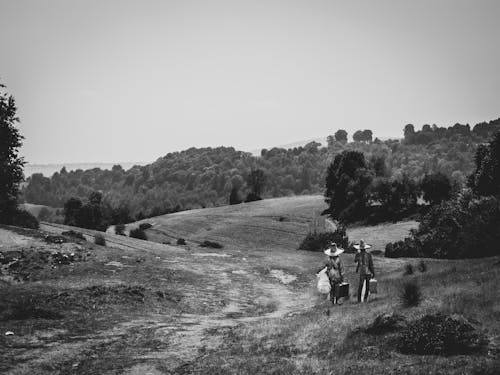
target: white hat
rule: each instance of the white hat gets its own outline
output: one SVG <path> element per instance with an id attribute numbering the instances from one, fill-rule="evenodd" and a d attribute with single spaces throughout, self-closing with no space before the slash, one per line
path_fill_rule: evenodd
<path id="1" fill-rule="evenodd" d="M 372 247 L 371 245 L 365 244 L 364 240 L 362 239 L 361 239 L 358 244 L 353 245 L 354 248 L 358 250 L 368 249 Z"/>
<path id="2" fill-rule="evenodd" d="M 344 249 L 338 248 L 336 244 L 337 243 L 332 243 L 330 247 L 326 250 L 323 252 L 328 256 L 332 257 L 334 256 L 338 256 L 344 252 Z"/>

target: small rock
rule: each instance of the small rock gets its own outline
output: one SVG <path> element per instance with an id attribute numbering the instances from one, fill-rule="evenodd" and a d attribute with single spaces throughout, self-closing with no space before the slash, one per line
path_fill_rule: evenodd
<path id="1" fill-rule="evenodd" d="M 5 336 L 13 336 L 14 334 L 15 333 L 11 331 L 7 331 L 6 333 L 5 331 Z"/>

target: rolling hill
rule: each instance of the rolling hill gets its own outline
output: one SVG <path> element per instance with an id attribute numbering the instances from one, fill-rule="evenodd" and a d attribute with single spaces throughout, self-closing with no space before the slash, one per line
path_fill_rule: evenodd
<path id="1" fill-rule="evenodd" d="M 498 272 L 499 258 L 461 261 L 426 260 L 426 271 L 404 276 L 404 265 L 412 260 L 374 257 L 380 291 L 364 306 L 348 300 L 336 308 L 316 292 L 314 274 L 325 261 L 323 253 L 294 250 L 308 229 L 312 212 L 323 209 L 322 196 L 302 196 L 267 200 L 239 205 L 189 211 L 152 218 L 148 236 L 158 242 L 144 241 L 114 234 L 43 222 L 39 231 L 0 226 L 0 330 L 9 334 L 0 336 L 0 372 L 8 374 L 182 374 L 270 374 L 435 373 L 470 374 L 478 365 L 482 375 L 497 355 L 500 342 Z M 447 357 L 402 354 L 395 349 L 391 335 L 367 336 L 363 330 L 380 314 L 396 312 L 411 320 L 436 311 L 463 314 L 481 325 L 489 341 L 487 353 Z M 402 238 L 414 222 L 350 229 L 351 237 L 361 236 L 378 247 Z M 421 285 L 424 297 L 420 306 L 405 309 L 399 302 L 401 282 L 414 279 Z M 351 282 L 351 297 L 355 296 L 356 279 L 354 254 L 343 254 L 347 280 Z M 220 241 L 225 248 L 209 249 L 198 246 L 205 239 Z M 187 238 L 186 246 L 163 244 L 180 236 Z M 92 242 L 97 234 L 105 236 L 106 247 Z M 76 238 L 69 230 L 82 233 L 85 240 Z"/>

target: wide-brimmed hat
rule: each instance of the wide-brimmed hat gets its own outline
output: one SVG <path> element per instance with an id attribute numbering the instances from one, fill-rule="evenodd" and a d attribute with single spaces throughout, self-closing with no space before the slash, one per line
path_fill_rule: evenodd
<path id="1" fill-rule="evenodd" d="M 328 256 L 332 257 L 334 256 L 338 256 L 344 252 L 344 249 L 338 248 L 336 244 L 337 243 L 332 243 L 329 248 L 324 251 L 324 253 Z"/>
<path id="2" fill-rule="evenodd" d="M 371 245 L 365 243 L 363 239 L 362 238 L 359 242 L 359 244 L 354 244 L 353 247 L 358 250 L 368 249 L 371 248 Z"/>

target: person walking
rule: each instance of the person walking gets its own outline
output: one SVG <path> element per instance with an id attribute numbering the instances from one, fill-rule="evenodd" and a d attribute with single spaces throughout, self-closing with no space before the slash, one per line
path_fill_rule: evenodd
<path id="1" fill-rule="evenodd" d="M 345 251 L 342 249 L 337 247 L 336 243 L 332 243 L 330 247 L 323 252 L 328 256 L 328 260 L 326 266 L 327 270 L 327 274 L 329 278 L 331 287 L 330 295 L 330 299 L 333 305 L 338 304 L 338 298 L 339 286 L 344 280 L 344 266 L 339 256 Z"/>
<path id="2" fill-rule="evenodd" d="M 375 277 L 375 273 L 374 268 L 372 255 L 365 250 L 372 248 L 361 239 L 358 244 L 354 245 L 358 252 L 355 257 L 355 262 L 357 262 L 356 272 L 359 272 L 360 275 L 358 289 L 358 302 L 367 301 L 370 293 L 369 288 L 369 283 L 371 279 Z"/>

